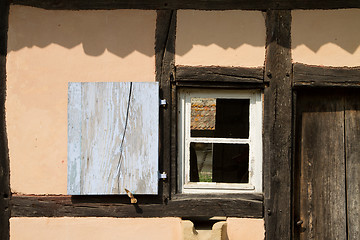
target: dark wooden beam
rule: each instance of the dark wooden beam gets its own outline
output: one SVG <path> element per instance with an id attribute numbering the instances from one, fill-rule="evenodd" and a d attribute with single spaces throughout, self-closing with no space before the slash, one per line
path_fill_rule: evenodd
<path id="1" fill-rule="evenodd" d="M 266 48 L 265 77 L 267 82 L 269 82 L 269 87 L 264 89 L 264 152 L 263 156 L 264 188 L 264 200 L 266 239 L 291 239 L 291 170 L 292 122 L 292 94 L 291 73 L 292 69 L 291 52 L 291 11 L 268 10 L 266 16 L 267 35 Z"/>
<path id="2" fill-rule="evenodd" d="M 228 10 L 232 9 L 255 10 L 277 9 L 278 10 L 303 9 L 327 9 L 350 8 L 360 8 L 360 1 L 356 0 L 319 0 L 315 1 L 311 0 L 209 0 L 205 1 L 201 0 L 90 0 L 12 0 L 13 4 L 23 5 L 47 9 L 77 10 L 94 9 L 175 9 L 188 9 L 211 10 Z"/>
<path id="3" fill-rule="evenodd" d="M 9 239 L 9 219 L 10 215 L 9 204 L 10 195 L 9 174 L 9 165 L 8 146 L 6 130 L 5 115 L 5 108 L 6 86 L 6 66 L 7 44 L 8 19 L 9 7 L 9 0 L 0 0 L 0 239 Z"/>
<path id="4" fill-rule="evenodd" d="M 247 84 L 251 83 L 260 84 L 264 82 L 263 68 L 253 68 L 231 67 L 209 66 L 176 66 L 176 82 L 196 82 L 204 84 L 219 83 L 232 83 Z"/>
<path id="5" fill-rule="evenodd" d="M 171 145 L 173 141 L 172 134 L 172 127 L 176 122 L 172 117 L 172 108 L 173 104 L 171 79 L 173 78 L 174 69 L 175 49 L 176 14 L 175 10 L 157 10 L 156 37 L 156 42 L 155 46 L 156 56 L 156 80 L 160 82 L 160 98 L 166 100 L 167 104 L 160 109 L 160 123 L 161 155 L 160 164 L 162 167 L 159 171 L 167 173 L 168 177 L 164 182 L 163 191 L 158 193 L 163 196 L 164 202 L 169 200 L 171 191 L 172 183 L 176 182 L 176 174 L 172 171 L 177 165 L 173 166 Z"/>
<path id="6" fill-rule="evenodd" d="M 76 217 L 187 217 L 208 217 L 219 216 L 238 217 L 263 218 L 263 205 L 261 197 L 257 196 L 251 197 L 244 197 L 243 199 L 219 196 L 218 198 L 203 198 L 190 196 L 172 200 L 167 204 L 143 204 L 139 201 L 138 205 L 119 203 L 111 203 L 104 201 L 104 198 L 100 197 L 96 200 L 89 201 L 85 199 L 79 200 L 70 196 L 12 196 L 11 203 L 11 217 L 63 217 L 67 216 Z"/>
<path id="7" fill-rule="evenodd" d="M 178 87 L 195 88 L 204 88 L 211 89 L 209 88 L 218 89 L 264 89 L 265 85 L 264 83 L 259 83 L 253 84 L 255 83 L 243 84 L 236 83 L 218 82 L 213 82 L 206 85 L 203 84 L 203 83 L 188 81 L 186 82 L 176 82 L 176 86 Z"/>
<path id="8" fill-rule="evenodd" d="M 353 68 L 345 67 L 331 67 L 317 66 L 307 65 L 299 63 L 293 63 L 293 79 L 295 87 L 308 87 L 306 86 L 315 87 L 360 87 L 360 67 L 351 67 Z"/>
<path id="9" fill-rule="evenodd" d="M 171 84 L 170 77 L 174 70 L 175 38 L 176 10 L 158 10 L 157 15 L 155 40 L 156 64 L 156 79 L 160 84 L 160 99 L 166 99 L 167 105 L 160 108 L 160 164 L 159 168 L 160 172 L 165 172 L 169 177 L 165 180 L 160 180 L 161 185 L 159 193 L 165 203 L 170 197 L 170 191 L 171 161 L 170 163 L 171 153 L 170 147 L 171 145 L 171 128 L 172 124 L 171 117 L 171 104 L 172 100 L 171 95 Z"/>

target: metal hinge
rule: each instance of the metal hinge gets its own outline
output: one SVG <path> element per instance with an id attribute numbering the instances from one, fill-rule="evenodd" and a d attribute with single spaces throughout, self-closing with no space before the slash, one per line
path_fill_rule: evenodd
<path id="1" fill-rule="evenodd" d="M 158 173 L 159 179 L 164 179 L 162 180 L 167 179 L 167 174 L 165 172 L 161 173 L 160 172 Z"/>
<path id="2" fill-rule="evenodd" d="M 166 106 L 167 102 L 166 99 L 160 99 L 160 106 Z"/>

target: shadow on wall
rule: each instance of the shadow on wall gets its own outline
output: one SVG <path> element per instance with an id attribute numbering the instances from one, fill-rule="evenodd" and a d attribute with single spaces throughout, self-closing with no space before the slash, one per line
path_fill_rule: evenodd
<path id="1" fill-rule="evenodd" d="M 57 44 L 69 49 L 82 44 L 85 54 L 92 56 L 99 56 L 106 50 L 122 58 L 126 57 L 134 51 L 150 56 L 154 56 L 154 48 L 149 48 L 149 42 L 155 43 L 154 23 L 156 16 L 155 11 L 128 10 L 71 11 L 53 10 L 45 10 L 36 8 L 13 6 L 10 10 L 10 31 L 15 31 L 11 34 L 17 38 L 9 43 L 8 52 L 15 51 L 25 48 L 37 47 L 44 48 L 51 44 Z M 265 43 L 265 22 L 261 12 L 249 11 L 214 11 L 197 11 L 185 10 L 178 12 L 177 54 L 182 56 L 191 50 L 194 45 L 208 46 L 214 44 L 224 49 L 236 49 L 242 45 L 246 44 L 257 47 L 263 47 Z M 134 14 L 134 11 L 141 12 L 141 14 Z"/>
<path id="2" fill-rule="evenodd" d="M 360 46 L 360 29 L 359 25 L 360 21 L 360 10 L 327 10 L 303 11 L 292 11 L 292 48 L 294 49 L 301 45 L 305 45 L 314 52 L 318 51 L 320 47 L 328 43 L 333 43 L 340 47 L 352 55 Z"/>
<path id="3" fill-rule="evenodd" d="M 86 54 L 92 56 L 99 56 L 106 50 L 122 58 L 126 57 L 134 51 L 150 56 L 154 56 L 154 49 L 143 43 L 155 42 L 154 35 L 154 23 L 156 15 L 153 11 L 142 11 L 141 15 L 126 10 L 100 11 L 57 11 L 32 8 L 30 12 L 28 7 L 11 7 L 10 12 L 10 31 L 15 31 L 16 40 L 8 43 L 8 52 L 35 46 L 43 48 L 51 44 L 57 44 L 69 49 L 81 44 Z M 178 12 L 177 54 L 183 56 L 196 45 L 208 46 L 214 44 L 224 49 L 235 49 L 244 44 L 259 47 L 264 46 L 264 31 L 265 27 L 264 19 L 258 17 L 259 12 L 247 11 L 223 11 L 217 11 L 216 15 L 211 11 L 191 11 L 186 10 Z M 328 43 L 334 43 L 352 55 L 360 46 L 360 29 L 358 25 L 360 21 L 360 10 L 300 11 L 292 11 L 292 49 L 303 44 L 316 53 L 320 47 Z"/>
<path id="4" fill-rule="evenodd" d="M 265 43 L 265 23 L 264 19 L 265 15 L 261 17 L 262 13 L 258 11 L 198 11 L 184 10 L 178 12 L 176 48 L 176 54 L 182 56 L 188 52 L 196 45 L 208 46 L 214 44 L 224 49 L 236 49 L 244 44 L 247 44 L 256 47 L 263 47 Z"/>
<path id="5" fill-rule="evenodd" d="M 104 53 L 106 50 L 122 58 L 124 58 L 133 52 L 137 51 L 150 57 L 155 55 L 154 48 L 148 42 L 155 42 L 154 35 L 154 26 L 156 15 L 155 11 L 142 11 L 141 14 L 136 14 L 132 11 L 125 10 L 103 11 L 56 11 L 25 7 L 11 7 L 10 12 L 9 24 L 11 25 L 10 31 L 17 31 L 11 34 L 17 38 L 8 43 L 8 52 L 15 51 L 25 48 L 38 47 L 43 48 L 51 44 L 57 44 L 69 49 L 82 44 L 85 54 L 92 56 L 98 56 Z M 138 13 L 141 10 L 133 10 Z"/>

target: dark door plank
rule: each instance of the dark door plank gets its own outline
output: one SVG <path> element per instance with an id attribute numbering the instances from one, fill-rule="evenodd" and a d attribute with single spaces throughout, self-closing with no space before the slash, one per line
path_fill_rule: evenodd
<path id="1" fill-rule="evenodd" d="M 300 180 L 300 218 L 303 222 L 300 235 L 300 239 L 346 239 L 346 207 L 345 190 L 344 121 L 344 101 L 342 96 L 334 94 L 327 95 L 319 94 L 311 96 L 311 93 L 303 96 L 299 99 L 304 110 L 298 115 L 301 119 Z"/>
<path id="2" fill-rule="evenodd" d="M 345 113 L 345 128 L 346 167 L 347 212 L 348 234 L 348 240 L 356 240 L 360 239 L 360 96 L 359 92 L 357 93 L 355 92 L 351 94 L 348 94 L 346 98 Z"/>

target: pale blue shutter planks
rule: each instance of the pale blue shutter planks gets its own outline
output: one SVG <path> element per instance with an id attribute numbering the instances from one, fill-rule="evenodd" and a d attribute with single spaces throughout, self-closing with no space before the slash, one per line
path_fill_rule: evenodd
<path id="1" fill-rule="evenodd" d="M 159 126 L 159 86 L 157 82 L 146 83 L 134 82 L 113 82 L 111 83 L 69 83 L 68 90 L 68 194 L 73 195 L 125 194 L 125 188 L 136 194 L 158 194 L 158 158 Z"/>

